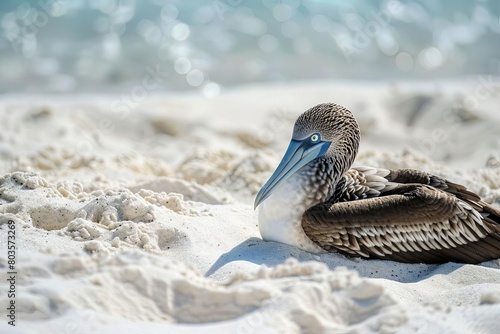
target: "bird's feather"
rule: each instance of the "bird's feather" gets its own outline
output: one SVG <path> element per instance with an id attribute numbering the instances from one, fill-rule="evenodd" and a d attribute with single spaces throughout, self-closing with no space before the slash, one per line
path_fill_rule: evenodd
<path id="1" fill-rule="evenodd" d="M 327 251 L 336 251 L 350 255 L 408 262 L 442 263 L 450 261 L 476 263 L 500 257 L 500 210 L 481 201 L 480 197 L 460 185 L 448 181 L 442 178 L 420 171 L 408 169 L 391 170 L 366 167 L 357 167 L 346 172 L 340 180 L 331 199 L 306 211 L 302 218 L 302 226 L 307 236 Z"/>

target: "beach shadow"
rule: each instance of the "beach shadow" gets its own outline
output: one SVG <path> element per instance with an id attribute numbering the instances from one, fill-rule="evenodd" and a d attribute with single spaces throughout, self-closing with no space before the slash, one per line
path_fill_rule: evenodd
<path id="1" fill-rule="evenodd" d="M 465 264 L 449 263 L 440 265 L 428 264 L 412 264 L 381 260 L 369 260 L 358 258 L 347 257 L 341 254 L 336 253 L 314 254 L 303 251 L 295 247 L 275 242 L 264 241 L 258 238 L 252 237 L 242 242 L 226 253 L 222 254 L 205 273 L 205 278 L 214 275 L 217 271 L 228 264 L 238 261 L 244 261 L 259 265 L 264 265 L 268 267 L 273 267 L 285 263 L 288 258 L 296 258 L 299 262 L 316 261 L 324 263 L 332 270 L 338 267 L 344 267 L 358 272 L 360 276 L 370 278 L 381 278 L 403 283 L 411 283 L 420 281 L 435 275 L 447 275 L 456 270 L 461 268 Z"/>
<path id="2" fill-rule="evenodd" d="M 221 268 L 229 263 L 237 261 L 245 261 L 260 265 L 271 267 L 284 263 L 288 259 L 292 257 L 296 258 L 300 261 L 315 260 L 319 260 L 318 256 L 300 250 L 295 247 L 275 242 L 264 241 L 261 239 L 252 237 L 239 244 L 229 251 L 221 255 L 205 274 L 205 277 L 211 276 Z"/>

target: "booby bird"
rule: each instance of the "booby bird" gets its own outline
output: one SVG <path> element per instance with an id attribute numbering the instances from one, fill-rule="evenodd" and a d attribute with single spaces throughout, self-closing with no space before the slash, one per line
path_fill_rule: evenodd
<path id="1" fill-rule="evenodd" d="M 351 167 L 357 153 L 360 139 L 360 131 L 356 120 L 350 111 L 338 104 L 326 103 L 315 106 L 299 116 L 295 124 L 291 141 L 282 160 L 275 171 L 256 196 L 255 207 L 260 205 L 258 218 L 260 232 L 263 239 L 292 245 L 309 252 L 339 252 L 349 256 L 374 258 L 413 263 L 440 263 L 449 262 L 478 263 L 500 257 L 500 210 L 482 201 L 480 197 L 463 186 L 434 175 L 414 169 L 401 169 L 393 170 L 370 167 Z"/>

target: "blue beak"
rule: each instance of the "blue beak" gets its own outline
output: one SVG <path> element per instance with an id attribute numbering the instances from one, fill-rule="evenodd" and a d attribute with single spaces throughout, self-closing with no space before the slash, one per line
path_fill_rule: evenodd
<path id="1" fill-rule="evenodd" d="M 292 176 L 298 170 L 312 161 L 324 155 L 332 142 L 321 141 L 314 143 L 311 142 L 310 137 L 303 140 L 298 140 L 292 139 L 282 160 L 273 174 L 257 194 L 254 205 L 254 209 L 261 203 L 271 195 L 274 190 Z"/>

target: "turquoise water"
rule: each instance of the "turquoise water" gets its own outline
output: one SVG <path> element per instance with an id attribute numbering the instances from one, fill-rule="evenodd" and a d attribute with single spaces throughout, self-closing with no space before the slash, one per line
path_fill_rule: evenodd
<path id="1" fill-rule="evenodd" d="M 434 79 L 481 74 L 498 74 L 500 70 L 500 1 L 458 1 L 448 0 L 432 1 L 328 1 L 272 0 L 158 1 L 105 0 L 69 1 L 42 0 L 38 1 L 5 1 L 0 4 L 0 92 L 121 92 L 139 84 L 158 91 L 199 90 L 209 97 L 227 87 L 256 82 L 277 82 L 319 79 L 379 80 L 384 79 Z"/>

